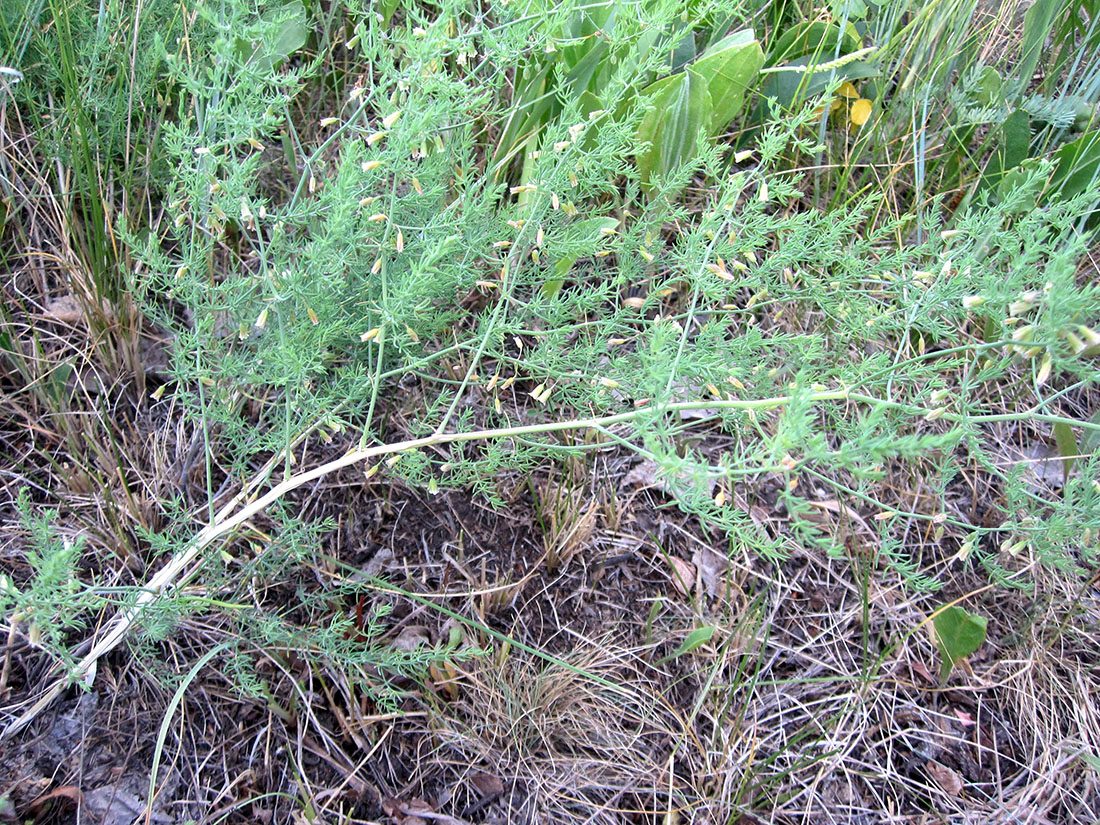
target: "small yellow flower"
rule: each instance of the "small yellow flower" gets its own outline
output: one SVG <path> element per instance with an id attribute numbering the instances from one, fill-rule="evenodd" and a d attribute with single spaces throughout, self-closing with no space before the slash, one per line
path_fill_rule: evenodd
<path id="1" fill-rule="evenodd" d="M 870 116 L 872 111 L 872 104 L 870 100 L 865 98 L 858 98 L 851 106 L 849 112 L 849 117 L 852 124 L 857 127 L 861 127 L 866 123 Z"/>

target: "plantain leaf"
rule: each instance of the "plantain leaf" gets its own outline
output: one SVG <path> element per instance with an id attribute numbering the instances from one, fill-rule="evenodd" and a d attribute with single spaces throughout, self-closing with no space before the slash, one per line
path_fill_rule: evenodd
<path id="1" fill-rule="evenodd" d="M 716 626 L 703 626 L 691 632 L 674 652 L 669 655 L 662 658 L 655 664 L 661 664 L 684 655 L 695 650 L 710 641 L 716 630 Z"/>
<path id="2" fill-rule="evenodd" d="M 1018 108 L 1010 114 L 1001 126 L 1000 145 L 991 158 L 979 186 L 980 190 L 999 185 L 1006 173 L 1016 168 L 1027 159 L 1031 141 L 1030 118 L 1027 112 Z"/>
<path id="3" fill-rule="evenodd" d="M 745 29 L 729 35 L 705 51 L 691 68 L 706 81 L 712 107 L 710 135 L 715 136 L 739 114 L 744 105 L 746 93 L 756 80 L 764 59 L 762 50 L 751 29 Z"/>
<path id="4" fill-rule="evenodd" d="M 564 285 L 565 281 L 578 259 L 591 256 L 598 252 L 600 243 L 607 237 L 609 232 L 618 228 L 620 222 L 614 218 L 591 218 L 571 225 L 562 245 L 562 255 L 553 266 L 554 277 L 545 281 L 542 287 L 544 294 L 548 297 L 552 297 L 558 293 Z"/>
<path id="5" fill-rule="evenodd" d="M 1024 161 L 1029 156 L 1031 140 L 1031 133 L 1030 118 L 1027 112 L 1021 109 L 1013 112 L 1006 120 L 1002 127 L 1003 138 L 1002 159 L 1003 169 L 1008 170 L 1014 168 Z"/>
<path id="6" fill-rule="evenodd" d="M 671 51 L 669 65 L 669 70 L 674 71 L 680 70 L 697 56 L 697 51 L 694 34 L 692 30 L 694 22 L 689 19 L 685 21 L 681 21 L 679 25 L 674 25 L 673 31 L 670 33 L 670 37 L 676 44 Z"/>
<path id="7" fill-rule="evenodd" d="M 1078 445 L 1071 426 L 1064 422 L 1056 422 L 1053 426 L 1053 432 L 1055 441 L 1059 454 L 1062 458 L 1063 478 L 1067 480 L 1076 458 L 1079 453 Z"/>
<path id="8" fill-rule="evenodd" d="M 603 104 L 600 98 L 592 92 L 587 90 L 580 93 L 577 98 L 578 113 L 587 118 L 594 112 L 603 108 Z M 600 126 L 599 121 L 591 122 L 577 140 L 577 145 L 583 149 L 589 149 L 596 145 L 599 136 Z"/>
<path id="9" fill-rule="evenodd" d="M 1045 43 L 1057 17 L 1064 7 L 1061 0 L 1037 0 L 1028 9 L 1024 16 L 1023 35 L 1019 62 L 1016 68 L 1016 75 L 1023 87 L 1027 87 L 1032 78 L 1044 49 Z"/>
<path id="10" fill-rule="evenodd" d="M 975 89 L 971 92 L 974 96 L 976 104 L 980 107 L 988 107 L 997 106 L 1003 103 L 1003 82 L 1000 75 L 994 67 L 986 66 L 981 69 Z"/>
<path id="11" fill-rule="evenodd" d="M 1063 199 L 1068 199 L 1082 193 L 1100 173 L 1100 130 L 1092 130 L 1073 141 L 1062 146 L 1054 155 L 1056 166 L 1048 184 L 1047 196 L 1056 195 Z"/>
<path id="12" fill-rule="evenodd" d="M 1001 200 L 1007 200 L 1010 196 L 1020 203 L 1012 214 L 1023 214 L 1033 211 L 1037 208 L 1045 181 L 1037 178 L 1032 178 L 1031 174 L 1038 168 L 1039 158 L 1028 158 L 1016 168 L 1005 173 L 998 187 L 998 193 Z"/>
<path id="13" fill-rule="evenodd" d="M 690 67 L 686 71 L 651 85 L 643 94 L 656 90 L 650 98 L 651 107 L 639 126 L 639 140 L 651 144 L 637 159 L 643 183 L 648 185 L 656 174 L 663 178 L 690 161 L 696 156 L 699 138 L 708 132 L 712 116 L 712 106 L 706 81 Z"/>
<path id="14" fill-rule="evenodd" d="M 713 636 L 716 629 L 715 626 L 703 626 L 691 632 L 673 655 L 677 656 L 685 654 L 694 650 L 709 642 Z"/>
<path id="15" fill-rule="evenodd" d="M 1080 446 L 1080 454 L 1084 456 L 1091 456 L 1100 449 L 1100 432 L 1090 428 L 1085 430 L 1082 436 Z M 1089 419 L 1089 424 L 1100 425 L 1100 409 L 1097 409 Z"/>
<path id="16" fill-rule="evenodd" d="M 844 55 L 858 50 L 862 44 L 856 29 L 851 23 L 842 32 L 839 25 L 819 21 L 798 24 L 785 32 L 775 43 L 768 55 L 768 65 L 776 66 L 806 55 L 816 55 L 821 61 L 833 58 L 839 38 L 841 47 L 840 54 Z"/>
<path id="17" fill-rule="evenodd" d="M 247 63 L 263 73 L 277 67 L 306 44 L 310 31 L 307 25 L 307 12 L 301 0 L 293 0 L 282 6 L 277 6 L 265 11 L 261 18 L 271 25 L 262 42 L 249 42 L 239 36 L 236 40 L 235 47 L 240 56 L 247 59 Z"/>
<path id="18" fill-rule="evenodd" d="M 835 69 L 819 69 L 823 62 L 811 54 L 794 59 L 778 67 L 777 71 L 769 72 L 760 92 L 761 98 L 774 97 L 786 109 L 793 108 L 810 97 L 823 91 L 836 78 L 852 81 L 869 79 L 878 76 L 878 69 L 864 61 L 855 61 Z"/>
<path id="19" fill-rule="evenodd" d="M 647 107 L 654 106 L 658 107 L 664 101 L 664 97 L 672 88 L 680 83 L 683 77 L 682 73 L 677 73 L 657 80 L 645 87 L 640 94 L 640 98 Z M 651 110 L 647 114 L 647 120 L 649 115 L 653 115 L 655 120 L 659 120 L 660 112 Z M 643 119 L 643 125 L 638 128 L 643 128 L 646 121 Z"/>
<path id="20" fill-rule="evenodd" d="M 987 618 L 969 613 L 961 607 L 952 606 L 938 613 L 933 620 L 937 643 L 942 657 L 941 670 L 941 679 L 946 679 L 957 662 L 975 652 L 986 639 L 987 629 Z"/>

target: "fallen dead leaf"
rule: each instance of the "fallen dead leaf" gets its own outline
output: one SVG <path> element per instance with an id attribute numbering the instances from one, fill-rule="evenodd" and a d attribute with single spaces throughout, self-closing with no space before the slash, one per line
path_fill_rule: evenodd
<path id="1" fill-rule="evenodd" d="M 432 662 L 429 666 L 429 671 L 432 681 L 437 688 L 442 688 L 451 700 L 457 699 L 459 694 L 458 681 L 462 676 L 450 660 L 444 660 L 438 664 Z"/>
<path id="2" fill-rule="evenodd" d="M 671 476 L 667 474 L 662 474 L 660 466 L 654 460 L 646 459 L 630 470 L 624 477 L 622 483 L 624 487 L 647 488 L 656 488 L 671 496 L 677 496 L 678 492 L 685 493 L 689 487 L 697 489 L 701 486 L 705 486 L 707 495 L 712 498 L 718 481 L 712 477 L 705 478 L 702 483 L 688 473 L 683 473 L 678 476 Z"/>
<path id="3" fill-rule="evenodd" d="M 503 780 L 498 776 L 483 772 L 476 772 L 470 775 L 469 780 L 481 796 L 485 797 L 498 795 L 504 792 L 504 787 Z"/>
<path id="4" fill-rule="evenodd" d="M 402 629 L 399 635 L 393 640 L 392 644 L 394 648 L 408 652 L 412 652 L 422 645 L 430 646 L 430 633 L 427 627 L 419 625 L 409 625 Z"/>
<path id="5" fill-rule="evenodd" d="M 85 316 L 83 309 L 73 296 L 67 295 L 49 301 L 45 308 L 45 314 L 49 319 L 69 324 L 75 324 L 83 320 Z"/>
<path id="6" fill-rule="evenodd" d="M 692 557 L 692 561 L 699 571 L 703 590 L 711 597 L 724 597 L 726 593 L 726 586 L 725 577 L 730 565 L 729 558 L 709 547 L 703 547 L 696 550 Z"/>
<path id="7" fill-rule="evenodd" d="M 658 465 L 652 460 L 646 459 L 630 470 L 624 477 L 622 481 L 624 486 L 642 487 L 646 488 L 656 486 L 657 482 Z"/>
<path id="8" fill-rule="evenodd" d="M 79 806 L 83 795 L 78 787 L 70 785 L 64 785 L 56 788 L 40 796 L 30 803 L 28 807 L 33 819 L 37 820 L 49 810 L 54 802 L 65 799 L 69 800 L 75 806 Z"/>
<path id="9" fill-rule="evenodd" d="M 943 790 L 947 794 L 954 797 L 958 797 L 963 789 L 963 779 L 958 773 L 947 767 L 935 762 L 930 762 L 926 765 L 929 774 L 934 780 Z"/>
<path id="10" fill-rule="evenodd" d="M 672 581 L 675 588 L 682 595 L 689 596 L 694 586 L 696 570 L 694 565 L 675 556 L 669 556 L 668 560 L 673 569 Z"/>
<path id="11" fill-rule="evenodd" d="M 383 548 L 376 553 L 368 562 L 364 568 L 363 573 L 365 577 L 380 577 L 384 570 L 388 569 L 395 558 L 394 550 L 387 548 Z"/>
<path id="12" fill-rule="evenodd" d="M 927 666 L 922 661 L 914 660 L 909 663 L 912 671 L 919 676 L 929 684 L 936 684 L 937 681 Z"/>
<path id="13" fill-rule="evenodd" d="M 443 825 L 467 825 L 461 820 L 435 811 L 433 807 L 423 800 L 418 798 L 411 799 L 406 802 L 391 797 L 383 799 L 382 804 L 383 811 L 387 814 L 396 825 L 426 825 L 430 821 Z"/>
<path id="14" fill-rule="evenodd" d="M 1044 494 L 1062 487 L 1064 480 L 1063 463 L 1057 449 L 1042 443 L 1033 443 L 1021 449 L 1011 447 L 1008 451 L 1015 465 L 1023 470 L 1021 477 L 1025 484 L 1035 493 Z"/>

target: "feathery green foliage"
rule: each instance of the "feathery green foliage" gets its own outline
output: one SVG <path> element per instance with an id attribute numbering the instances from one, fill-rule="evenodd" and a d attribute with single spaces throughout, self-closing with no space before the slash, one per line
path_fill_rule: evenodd
<path id="1" fill-rule="evenodd" d="M 1026 553 L 1059 568 L 1093 569 L 1100 510 L 1096 455 L 1080 456 L 1060 493 L 1039 492 L 1002 459 L 1001 425 L 1041 439 L 1056 424 L 1084 434 L 1098 427 L 1061 410 L 1061 399 L 1096 382 L 1097 286 L 1075 277 L 1088 240 L 1079 219 L 1099 192 L 1091 183 L 1060 198 L 1040 198 L 1056 167 L 1045 160 L 1022 166 L 1011 187 L 977 193 L 971 208 L 951 216 L 940 199 L 919 198 L 890 218 L 879 188 L 837 198 L 830 212 L 806 206 L 810 179 L 794 163 L 827 150 L 829 105 L 851 72 L 825 77 L 817 94 L 791 97 L 791 110 L 757 99 L 762 123 L 736 152 L 701 123 L 681 161 L 651 179 L 639 167 L 650 82 L 752 19 L 747 9 L 700 6 L 697 21 L 722 20 L 710 33 L 684 30 L 676 4 L 621 2 L 595 6 L 622 25 L 602 28 L 590 6 L 498 3 L 486 10 L 449 0 L 435 7 L 351 8 L 343 28 L 321 30 L 301 3 L 203 5 L 183 38 L 159 38 L 150 53 L 172 105 L 157 140 L 165 161 L 164 218 L 148 229 L 130 219 L 118 235 L 137 260 L 133 285 L 148 316 L 173 335 L 170 391 L 204 436 L 207 529 L 188 539 L 194 515 L 178 509 L 162 539 L 164 552 L 200 564 L 199 578 L 229 599 L 187 602 L 171 580 L 159 583 L 170 606 L 235 610 L 246 580 L 285 580 L 315 557 L 320 530 L 280 501 L 325 454 L 324 443 L 354 434 L 349 461 L 390 454 L 383 470 L 425 487 L 470 486 L 496 501 L 500 474 L 611 444 L 657 461 L 678 504 L 739 547 L 778 557 L 801 543 L 844 555 L 844 542 L 809 518 L 812 497 L 832 497 L 876 513 L 881 563 L 914 586 L 936 586 L 902 540 L 908 524 L 969 535 L 969 550 L 1001 575 Z M 241 610 L 240 632 L 260 645 L 298 646 L 305 626 L 324 654 L 362 661 L 347 627 L 301 593 L 295 621 Z M 949 505 L 951 480 L 963 464 L 978 464 L 1004 487 L 999 517 L 977 525 Z M 769 535 L 730 503 L 729 491 L 778 480 L 790 532 Z M 280 527 L 246 562 L 211 551 L 221 531 L 241 526 L 257 497 Z M 598 81 L 582 83 L 543 60 L 549 47 L 599 55 Z M 933 86 L 909 89 L 919 68 L 908 47 L 895 46 L 899 107 L 916 107 Z M 573 428 L 595 432 L 592 444 L 569 447 L 557 435 Z M 221 485 L 243 490 L 238 509 L 219 510 Z M 837 36 L 811 53 L 840 61 L 844 37 Z M 304 120 L 302 95 L 320 89 L 323 103 Z M 931 81 L 947 84 L 951 64 L 940 64 Z M 846 3 L 839 31 L 857 18 Z M 407 435 L 425 449 L 392 445 Z M 940 49 L 935 38 L 912 49 Z"/>

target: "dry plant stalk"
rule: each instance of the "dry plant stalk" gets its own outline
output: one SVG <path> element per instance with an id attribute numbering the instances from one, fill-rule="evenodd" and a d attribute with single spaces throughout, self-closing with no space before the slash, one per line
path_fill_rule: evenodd
<path id="1" fill-rule="evenodd" d="M 263 495 L 240 506 L 268 476 L 278 458 L 272 459 L 244 490 L 216 514 L 215 520 L 202 530 L 151 579 L 132 605 L 116 614 L 103 634 L 69 674 L 56 677 L 54 682 L 34 704 L 0 734 L 0 738 L 8 737 L 25 728 L 75 680 L 93 680 L 98 660 L 118 646 L 145 611 L 168 592 L 192 563 L 201 564 L 200 554 L 217 539 L 231 532 L 293 490 L 336 471 L 380 456 L 398 454 L 438 445 L 512 438 L 577 430 L 606 428 L 657 414 L 673 414 L 702 409 L 764 410 L 782 407 L 793 401 L 792 395 L 754 400 L 708 400 L 673 403 L 656 410 L 641 409 L 607 416 L 457 433 L 436 432 L 426 437 L 353 450 L 339 458 L 285 479 Z M 843 390 L 813 392 L 807 396 L 811 402 L 852 401 L 874 405 L 898 406 L 893 402 Z M 1064 420 L 1057 416 L 1046 416 L 1030 413 L 972 416 L 970 420 L 1004 420 L 1027 417 Z M 927 415 L 931 410 L 913 407 L 907 409 L 913 415 Z"/>
<path id="2" fill-rule="evenodd" d="M 643 412 L 633 411 L 609 416 L 460 433 L 437 433 L 422 438 L 354 450 L 339 458 L 285 479 L 262 496 L 243 504 L 253 490 L 267 478 L 278 458 L 272 459 L 244 490 L 217 513 L 214 521 L 202 530 L 153 577 L 141 591 L 133 605 L 117 613 L 87 654 L 65 675 L 56 677 L 51 685 L 35 703 L 0 733 L 0 739 L 13 735 L 26 727 L 70 685 L 78 679 L 89 683 L 94 679 L 98 660 L 118 646 L 147 609 L 169 591 L 193 562 L 201 563 L 200 554 L 218 538 L 229 533 L 293 490 L 338 470 L 384 455 L 397 454 L 437 445 L 607 427 L 637 419 Z M 717 407 L 762 409 L 781 406 L 789 401 L 789 396 L 762 401 L 686 402 L 669 405 L 665 411 L 672 413 L 688 410 Z M 846 397 L 844 392 L 816 393 L 817 400 L 831 400 Z"/>

